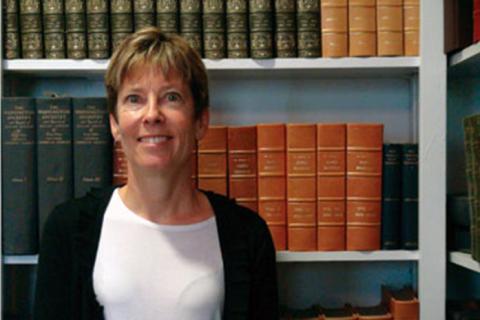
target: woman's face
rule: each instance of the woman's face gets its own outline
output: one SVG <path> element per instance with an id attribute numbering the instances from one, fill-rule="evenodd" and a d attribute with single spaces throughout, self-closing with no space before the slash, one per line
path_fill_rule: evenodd
<path id="1" fill-rule="evenodd" d="M 194 101 L 189 87 L 178 74 L 176 70 L 171 70 L 168 75 L 164 76 L 161 69 L 147 66 L 136 67 L 126 75 L 119 89 L 116 109 L 117 119 L 110 115 L 110 123 L 112 134 L 116 140 L 121 142 L 130 167 L 152 174 L 174 173 L 183 170 L 189 170 L 191 154 L 196 139 L 201 139 L 207 130 L 209 117 L 208 109 L 196 120 L 194 116 Z"/>

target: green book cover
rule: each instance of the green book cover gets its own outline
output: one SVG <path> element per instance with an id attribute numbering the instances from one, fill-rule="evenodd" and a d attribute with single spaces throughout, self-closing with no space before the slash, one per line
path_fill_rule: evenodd
<path id="1" fill-rule="evenodd" d="M 249 0 L 249 15 L 250 57 L 256 59 L 260 59 L 273 58 L 274 55 L 273 50 L 273 6 L 271 0 Z"/>
<path id="2" fill-rule="evenodd" d="M 61 59 L 65 58 L 65 25 L 64 4 L 63 0 L 42 0 L 43 9 L 42 13 L 43 21 L 44 43 L 45 57 L 48 59 Z"/>
<path id="3" fill-rule="evenodd" d="M 297 0 L 297 25 L 298 57 L 320 57 L 320 5 L 318 0 Z"/>
<path id="4" fill-rule="evenodd" d="M 474 221 L 475 223 L 472 232 L 473 233 L 472 244 L 474 243 L 474 248 L 472 251 L 472 255 L 475 260 L 480 261 L 480 238 L 479 234 L 480 226 L 480 220 L 478 215 L 480 211 L 480 115 L 477 115 L 472 118 L 472 128 L 473 126 L 471 143 L 472 157 L 473 188 Z"/>
<path id="5" fill-rule="evenodd" d="M 247 58 L 249 54 L 249 49 L 248 44 L 249 40 L 248 23 L 248 0 L 227 0 L 226 5 L 226 22 L 227 44 L 227 54 L 228 58 Z"/>
<path id="6" fill-rule="evenodd" d="M 18 4 L 17 0 L 5 0 L 3 4 L 3 26 L 4 34 L 3 32 L 4 42 L 3 55 L 5 59 L 20 59 L 20 42 L 19 19 L 19 13 Z"/>
<path id="7" fill-rule="evenodd" d="M 180 22 L 180 34 L 189 44 L 193 48 L 202 56 L 203 55 L 202 26 L 202 9 L 200 1 L 190 0 L 180 0 L 179 20 Z"/>
<path id="8" fill-rule="evenodd" d="M 86 19 L 85 15 L 86 11 L 86 5 L 85 0 L 65 0 L 66 45 L 67 57 L 73 59 L 83 59 L 87 57 L 87 48 L 86 25 Z"/>
<path id="9" fill-rule="evenodd" d="M 225 0 L 203 0 L 203 36 L 204 56 L 208 59 L 220 59 L 226 57 L 225 18 Z"/>
<path id="10" fill-rule="evenodd" d="M 178 17 L 179 11 L 178 4 L 177 0 L 156 0 L 156 24 L 161 30 L 167 34 L 178 34 L 179 28 L 179 24 Z"/>
<path id="11" fill-rule="evenodd" d="M 274 37 L 276 53 L 276 56 L 280 58 L 288 58 L 297 56 L 296 31 L 296 5 L 295 7 L 296 0 L 275 0 L 275 32 Z"/>
<path id="12" fill-rule="evenodd" d="M 110 47 L 109 30 L 108 0 L 86 0 L 86 8 L 87 12 L 86 16 L 87 20 L 87 37 L 88 57 L 92 59 L 107 59 L 109 56 Z"/>
<path id="13" fill-rule="evenodd" d="M 39 59 L 43 58 L 43 42 L 40 0 L 20 0 L 20 19 L 21 41 L 22 58 L 27 59 Z"/>
<path id="14" fill-rule="evenodd" d="M 402 144 L 402 186 L 401 227 L 402 247 L 403 249 L 414 250 L 418 249 L 418 169 L 418 144 Z"/>
<path id="15" fill-rule="evenodd" d="M 111 20 L 111 31 L 112 51 L 114 51 L 118 46 L 123 39 L 133 32 L 132 9 L 132 2 L 129 0 L 111 0 L 110 4 Z"/>
<path id="16" fill-rule="evenodd" d="M 155 0 L 133 0 L 134 22 L 134 30 L 137 31 L 150 26 L 155 26 Z"/>
<path id="17" fill-rule="evenodd" d="M 474 121 L 475 117 L 479 117 L 480 115 L 475 115 L 464 118 L 463 122 L 464 128 L 464 137 L 465 159 L 465 166 L 466 180 L 467 190 L 469 201 L 469 207 L 471 223 L 470 229 L 471 231 L 471 249 L 472 257 L 476 260 L 476 242 L 475 240 L 477 236 L 476 227 L 476 192 L 476 188 L 474 176 L 474 168 L 473 164 L 474 158 L 473 144 L 474 134 Z"/>

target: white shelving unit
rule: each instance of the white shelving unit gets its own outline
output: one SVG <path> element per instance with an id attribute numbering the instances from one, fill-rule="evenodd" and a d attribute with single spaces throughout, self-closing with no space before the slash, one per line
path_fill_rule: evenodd
<path id="1" fill-rule="evenodd" d="M 480 263 L 472 259 L 471 255 L 467 253 L 455 251 L 449 253 L 449 261 L 454 264 L 458 265 L 467 269 L 480 273 Z"/>

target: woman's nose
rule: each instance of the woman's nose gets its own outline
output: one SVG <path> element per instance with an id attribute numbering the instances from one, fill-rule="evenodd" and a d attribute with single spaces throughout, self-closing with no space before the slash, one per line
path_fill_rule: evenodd
<path id="1" fill-rule="evenodd" d="M 146 123 L 150 123 L 150 124 L 163 122 L 164 120 L 164 116 L 163 111 L 160 104 L 158 103 L 157 99 L 151 98 L 149 98 L 148 104 L 146 109 L 146 113 L 144 119 Z"/>

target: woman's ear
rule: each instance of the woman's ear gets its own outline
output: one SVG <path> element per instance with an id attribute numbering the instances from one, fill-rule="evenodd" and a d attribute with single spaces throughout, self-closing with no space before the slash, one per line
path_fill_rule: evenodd
<path id="1" fill-rule="evenodd" d="M 109 120 L 111 133 L 115 142 L 119 141 L 120 137 L 119 127 L 116 119 L 114 115 L 112 114 L 109 115 Z"/>
<path id="2" fill-rule="evenodd" d="M 205 135 L 208 130 L 209 124 L 209 119 L 210 117 L 209 112 L 209 108 L 205 108 L 202 112 L 202 113 L 198 119 L 196 119 L 196 135 L 195 137 L 197 141 L 201 140 Z"/>

